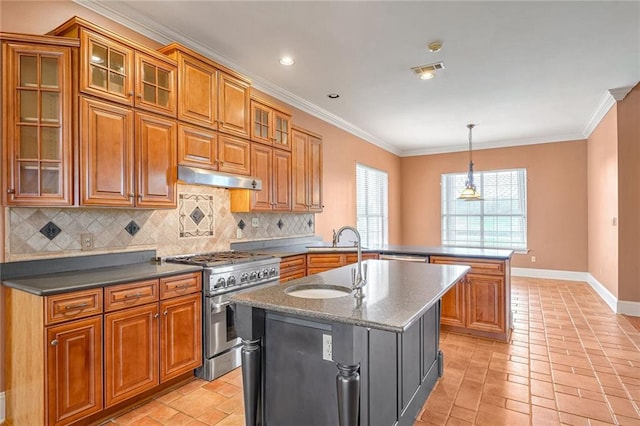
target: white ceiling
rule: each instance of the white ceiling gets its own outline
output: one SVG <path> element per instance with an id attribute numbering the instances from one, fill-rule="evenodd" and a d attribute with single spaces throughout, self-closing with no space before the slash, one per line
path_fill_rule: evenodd
<path id="1" fill-rule="evenodd" d="M 633 86 L 640 80 L 640 2 L 584 1 L 489 2 L 369 1 L 334 2 L 330 1 L 147 1 L 75 0 L 80 3 L 161 42 L 177 41 L 253 78 L 255 87 L 327 120 L 396 154 L 408 155 L 467 149 L 467 123 L 475 123 L 474 148 L 516 145 L 586 138 L 612 101 L 608 90 Z M 446 67 L 433 80 L 421 81 L 410 71 L 410 67 L 443 61 Z M 434 39 L 443 41 L 442 51 L 431 54 L 425 46 Z M 277 62 L 285 54 L 295 58 L 296 64 L 286 68 Z M 340 93 L 340 98 L 332 101 L 326 95 L 332 92 Z"/>

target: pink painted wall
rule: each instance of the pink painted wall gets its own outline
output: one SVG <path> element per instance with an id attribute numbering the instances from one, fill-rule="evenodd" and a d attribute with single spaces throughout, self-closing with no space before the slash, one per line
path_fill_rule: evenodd
<path id="1" fill-rule="evenodd" d="M 617 103 L 618 126 L 618 167 L 619 215 L 619 275 L 618 290 L 619 300 L 626 301 L 640 302 L 640 83 L 621 101 Z"/>
<path id="2" fill-rule="evenodd" d="M 619 227 L 611 225 L 614 218 L 618 219 L 618 146 L 617 107 L 615 104 L 591 134 L 587 142 L 587 166 L 588 174 L 587 178 L 588 194 L 588 271 L 615 296 L 618 297 L 618 233 Z"/>
<path id="3" fill-rule="evenodd" d="M 583 140 L 576 141 L 474 151 L 474 162 L 476 171 L 516 168 L 527 168 L 528 214 L 528 255 L 516 254 L 511 264 L 515 267 L 522 267 L 557 270 L 586 271 L 588 262 L 587 247 L 587 192 L 585 184 L 587 180 L 587 143 Z M 441 241 L 441 228 L 440 215 L 441 209 L 440 174 L 466 171 L 468 160 L 468 152 L 453 153 L 402 158 L 401 164 L 402 168 L 402 243 L 409 245 L 439 245 Z M 530 261 L 531 254 L 536 256 L 536 264 Z"/>

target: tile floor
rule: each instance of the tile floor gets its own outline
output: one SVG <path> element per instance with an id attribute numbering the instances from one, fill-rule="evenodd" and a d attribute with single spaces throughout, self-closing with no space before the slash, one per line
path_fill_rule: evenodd
<path id="1" fill-rule="evenodd" d="M 509 344 L 445 333 L 441 337 L 441 345 L 445 358 L 445 371 L 415 422 L 415 426 L 440 425 L 602 425 L 610 424 L 640 425 L 640 333 L 625 316 L 614 314 L 586 283 L 513 277 L 512 282 L 512 309 L 514 313 L 514 331 Z M 127 425 L 244 425 L 240 370 L 238 369 L 211 383 L 195 380 L 184 386 L 112 420 L 110 424 Z"/>

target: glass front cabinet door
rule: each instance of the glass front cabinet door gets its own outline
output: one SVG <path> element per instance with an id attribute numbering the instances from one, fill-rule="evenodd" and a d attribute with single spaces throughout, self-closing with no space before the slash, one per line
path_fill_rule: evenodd
<path id="1" fill-rule="evenodd" d="M 72 204 L 70 171 L 71 163 L 71 47 L 39 44 L 13 43 L 4 41 L 2 45 L 4 88 L 2 96 L 3 101 L 4 163 L 6 167 L 3 178 L 5 202 L 11 205 L 68 205 Z"/>

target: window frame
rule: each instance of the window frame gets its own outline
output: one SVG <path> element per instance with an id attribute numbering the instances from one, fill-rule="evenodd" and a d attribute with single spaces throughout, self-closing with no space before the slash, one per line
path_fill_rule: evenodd
<path id="1" fill-rule="evenodd" d="M 494 170 L 478 171 L 474 172 L 474 180 L 483 199 L 479 201 L 470 201 L 457 199 L 458 194 L 463 190 L 468 173 L 441 173 L 441 245 L 448 247 L 463 247 L 484 249 L 513 250 L 520 253 L 526 253 L 528 249 L 528 217 L 527 168 L 511 168 Z M 521 213 L 513 211 L 513 203 L 511 209 L 512 213 L 486 213 L 485 208 L 485 183 L 486 175 L 504 173 L 507 172 L 516 172 L 514 178 L 518 181 L 516 185 L 521 198 L 493 198 L 489 200 L 504 201 L 509 200 L 518 204 Z M 484 220 L 489 217 L 494 218 L 507 217 L 521 220 L 520 238 L 511 238 L 508 242 L 502 243 L 486 239 L 486 221 Z M 446 223 L 457 217 L 474 217 L 479 219 L 479 227 L 478 231 L 480 238 L 477 243 L 468 237 L 472 230 L 467 227 L 467 237 L 464 241 L 455 238 L 455 228 Z M 458 203 L 480 203 L 480 213 L 473 213 L 457 214 L 456 212 L 450 213 L 447 206 L 451 201 Z M 454 188 L 449 188 L 447 182 L 455 182 L 457 177 L 459 182 Z M 496 228 L 493 232 L 497 234 L 501 231 L 496 220 Z M 448 192 L 454 198 L 446 198 Z M 512 225 L 508 232 L 514 232 Z M 496 183 L 496 188 L 500 187 Z"/>
<path id="2" fill-rule="evenodd" d="M 389 172 L 356 162 L 355 175 L 355 205 L 356 227 L 361 235 L 362 245 L 367 247 L 380 244 L 384 245 L 388 244 L 389 238 Z M 382 178 L 382 187 L 379 188 L 380 207 L 381 214 L 366 214 L 361 216 L 359 213 L 360 209 L 360 199 L 359 195 L 360 191 L 360 169 L 366 173 L 373 173 L 380 174 L 379 178 Z M 361 218 L 365 218 L 369 221 L 372 217 L 380 220 L 381 230 L 375 233 L 365 230 L 360 228 Z M 366 213 L 369 213 L 369 209 L 365 205 Z M 368 204 L 369 196 L 364 204 Z M 380 241 L 374 241 L 380 237 Z M 362 177 L 367 181 L 366 177 Z M 375 238 L 371 238 L 373 234 Z"/>

